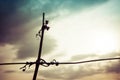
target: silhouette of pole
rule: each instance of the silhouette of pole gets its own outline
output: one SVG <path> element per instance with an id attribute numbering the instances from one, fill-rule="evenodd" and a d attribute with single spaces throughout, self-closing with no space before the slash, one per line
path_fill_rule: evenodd
<path id="1" fill-rule="evenodd" d="M 42 49 L 43 40 L 44 36 L 44 31 L 46 27 L 44 24 L 44 19 L 45 13 L 43 13 L 43 14 L 42 27 L 40 31 L 41 31 L 41 33 L 40 38 L 41 36 L 40 44 L 39 48 L 38 57 L 36 61 L 35 72 L 34 70 L 33 80 L 36 80 L 38 71 L 40 65 L 39 65 L 41 57 Z M 40 32 L 39 31 L 39 33 L 40 33 Z"/>

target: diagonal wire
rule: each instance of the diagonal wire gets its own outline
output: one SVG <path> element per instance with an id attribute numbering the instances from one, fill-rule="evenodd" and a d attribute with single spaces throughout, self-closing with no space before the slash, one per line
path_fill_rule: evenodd
<path id="1" fill-rule="evenodd" d="M 116 58 L 111 58 L 99 59 L 88 60 L 84 61 L 74 62 L 59 62 L 59 64 L 79 64 L 84 63 L 95 62 L 102 61 L 115 60 L 119 60 L 120 58 L 120 57 Z"/>

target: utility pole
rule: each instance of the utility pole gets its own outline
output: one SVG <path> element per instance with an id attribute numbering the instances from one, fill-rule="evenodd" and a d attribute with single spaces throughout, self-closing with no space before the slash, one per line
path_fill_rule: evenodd
<path id="1" fill-rule="evenodd" d="M 38 72 L 38 71 L 40 64 L 41 59 L 42 47 L 43 43 L 44 33 L 45 29 L 48 30 L 49 30 L 49 27 L 47 26 L 48 22 L 47 19 L 45 23 L 45 13 L 43 13 L 42 27 L 40 31 L 39 31 L 37 35 L 39 35 L 41 37 L 40 42 L 39 46 L 40 44 L 39 48 L 38 57 L 36 61 L 34 75 L 33 76 L 33 80 L 36 80 Z"/>

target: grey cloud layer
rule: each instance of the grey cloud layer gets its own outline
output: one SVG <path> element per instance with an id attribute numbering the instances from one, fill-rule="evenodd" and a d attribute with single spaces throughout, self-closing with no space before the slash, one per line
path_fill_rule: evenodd
<path id="1" fill-rule="evenodd" d="M 89 64 L 82 65 L 82 64 L 80 65 L 75 65 L 67 67 L 69 66 L 62 66 L 58 68 L 56 68 L 49 70 L 45 70 L 41 71 L 40 75 L 41 75 L 47 79 L 54 80 L 58 79 L 63 80 L 76 80 L 80 79 L 84 77 L 92 76 L 97 74 L 112 73 L 116 73 L 120 74 L 120 72 L 119 68 L 120 64 L 119 62 L 115 63 L 112 63 L 111 61 L 111 65 L 107 64 L 109 65 L 104 66 L 101 64 L 102 65 L 98 64 L 97 66 L 97 63 Z M 77 66 L 76 70 L 75 68 Z M 97 68 L 94 67 L 99 67 Z"/>
<path id="2" fill-rule="evenodd" d="M 30 0 L 12 0 L 14 1 L 9 0 L 3 1 L 5 0 L 1 0 L 0 3 L 1 4 L 0 11 L 0 18 L 1 16 L 0 23 L 1 21 L 0 26 L 1 24 L 0 31 L 0 43 L 14 43 L 14 41 L 19 40 L 25 33 L 28 29 L 28 28 L 26 29 L 23 25 L 31 20 L 32 20 L 41 15 L 42 12 L 44 11 L 48 13 L 54 13 L 60 9 L 64 8 L 65 9 L 74 10 L 83 9 L 87 7 L 85 6 L 93 6 L 95 4 L 99 4 L 107 1 L 105 0 L 91 0 L 93 1 L 85 0 L 61 0 L 59 1 L 55 0 L 49 1 L 51 0 L 44 0 L 46 1 L 40 0 L 34 0 L 36 1 Z"/>
<path id="3" fill-rule="evenodd" d="M 0 0 L 0 34 L 0 45 L 8 44 L 17 45 L 17 48 L 19 48 L 17 57 L 18 56 L 20 58 L 26 58 L 27 56 L 30 57 L 35 55 L 37 48 L 36 50 L 36 45 L 39 45 L 37 44 L 33 44 L 36 42 L 32 42 L 28 37 L 26 41 L 25 38 L 26 40 L 25 35 L 26 35 L 36 26 L 38 26 L 38 23 L 34 25 L 34 22 L 33 25 L 25 26 L 28 22 L 32 22 L 34 20 L 39 16 L 41 16 L 41 13 L 44 11 L 48 13 L 46 14 L 50 14 L 55 13 L 55 12 L 64 8 L 65 9 L 67 9 L 73 12 L 73 10 L 83 9 L 90 6 L 95 6 L 93 5 L 98 4 L 106 2 L 108 0 L 91 0 L 93 1 L 85 0 L 59 0 L 61 1 L 55 0 L 51 0 L 53 1 L 47 0 L 34 0 L 36 1 L 30 0 L 12 0 L 14 1 L 8 0 Z M 55 42 L 56 41 L 51 38 L 46 38 L 47 42 L 43 44 L 45 44 L 43 52 L 46 53 L 50 51 L 54 48 Z M 49 44 L 47 43 L 50 42 Z"/>
<path id="4" fill-rule="evenodd" d="M 38 47 L 39 43 L 39 40 L 33 39 L 32 41 L 29 37 L 27 40 L 26 38 L 23 42 L 23 44 L 21 43 L 22 44 L 18 44 L 20 45 L 19 48 L 17 56 L 17 58 L 21 59 L 24 58 L 37 56 L 38 52 L 39 45 Z M 43 55 L 48 54 L 52 51 L 54 50 L 57 45 L 56 40 L 52 38 L 49 36 L 45 36 L 45 37 L 43 45 Z M 29 39 L 31 40 L 28 40 Z"/>

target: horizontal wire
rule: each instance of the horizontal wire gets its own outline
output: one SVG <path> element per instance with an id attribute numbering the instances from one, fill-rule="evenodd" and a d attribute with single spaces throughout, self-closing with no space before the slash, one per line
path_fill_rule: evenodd
<path id="1" fill-rule="evenodd" d="M 0 63 L 0 65 L 13 65 L 26 64 L 35 64 L 37 62 L 16 62 L 14 63 Z"/>
<path id="2" fill-rule="evenodd" d="M 61 64 L 78 64 L 85 63 L 94 62 L 103 61 L 112 60 L 116 60 L 120 59 L 120 57 L 116 58 L 110 58 L 98 59 L 88 60 L 76 62 L 59 62 L 55 61 L 49 62 L 39 62 L 40 65 L 46 64 L 49 65 L 47 64 L 52 65 L 56 64 L 54 65 Z M 21 64 L 32 65 L 37 63 L 35 62 L 17 62 L 13 63 L 0 63 L 0 65 L 17 65 Z"/>

